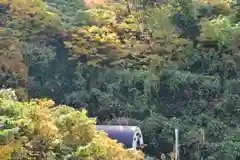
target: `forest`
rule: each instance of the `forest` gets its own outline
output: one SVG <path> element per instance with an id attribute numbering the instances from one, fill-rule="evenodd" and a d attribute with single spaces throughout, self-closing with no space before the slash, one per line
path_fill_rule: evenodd
<path id="1" fill-rule="evenodd" d="M 144 156 L 146 160 L 160 159 L 162 153 L 169 155 L 173 152 L 175 127 L 180 130 L 181 160 L 240 160 L 240 0 L 234 0 L 75 0 L 0 0 L 0 150 L 0 160 L 136 160 L 142 160 Z M 141 128 L 147 146 L 144 152 L 128 150 L 114 140 L 107 137 L 106 133 L 96 131 L 96 124 L 136 125 Z"/>

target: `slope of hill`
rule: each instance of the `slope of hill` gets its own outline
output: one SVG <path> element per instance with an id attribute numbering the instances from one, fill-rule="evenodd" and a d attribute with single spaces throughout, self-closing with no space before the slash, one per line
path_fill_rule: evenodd
<path id="1" fill-rule="evenodd" d="M 85 7 L 83 0 L 14 0 L 10 1 L 0 0 L 0 85 L 6 88 L 14 88 L 21 102 L 30 98 L 42 98 L 47 97 L 54 100 L 58 104 L 64 104 L 82 109 L 87 109 L 90 117 L 98 117 L 98 122 L 102 124 L 132 124 L 139 125 L 143 132 L 145 140 L 148 145 L 146 152 L 151 155 L 159 156 L 163 153 L 171 153 L 173 146 L 173 132 L 176 127 L 180 129 L 180 141 L 183 145 L 185 152 L 184 159 L 197 159 L 201 157 L 206 159 L 233 160 L 240 154 L 239 126 L 240 122 L 239 115 L 240 108 L 239 104 L 240 62 L 240 15 L 239 4 L 233 0 L 214 1 L 210 0 L 185 0 L 153 1 L 118 1 Z M 205 136 L 201 135 L 204 129 Z"/>

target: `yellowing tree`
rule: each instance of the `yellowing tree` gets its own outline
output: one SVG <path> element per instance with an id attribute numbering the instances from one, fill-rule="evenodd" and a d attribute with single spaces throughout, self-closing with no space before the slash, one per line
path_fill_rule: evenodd
<path id="1" fill-rule="evenodd" d="M 129 12 L 128 7 L 120 3 L 115 3 L 110 5 L 104 5 L 93 7 L 85 12 L 89 17 L 90 26 L 81 26 L 70 29 L 67 32 L 67 37 L 65 40 L 65 45 L 72 50 L 73 54 L 80 55 L 87 55 L 88 59 L 91 64 L 101 62 L 105 65 L 105 62 L 114 62 L 111 64 L 119 64 L 120 60 L 129 61 L 133 59 L 137 61 L 144 61 L 148 64 L 149 59 L 161 59 L 161 56 L 167 52 L 171 53 L 177 50 L 178 46 L 185 45 L 187 41 L 177 37 L 175 33 L 175 28 L 171 23 L 170 18 L 175 13 L 173 9 L 170 5 L 164 5 L 157 9 L 141 10 L 137 12 L 133 11 Z M 132 59 L 128 57 L 133 57 Z"/>
<path id="2" fill-rule="evenodd" d="M 11 1 L 6 1 L 0 2 L 4 5 L 8 5 L 9 7 L 8 11 L 7 12 L 11 18 L 7 21 L 8 25 L 6 26 L 19 31 L 20 31 L 17 36 L 21 39 L 32 38 L 32 36 L 36 36 L 36 34 L 42 33 L 42 34 L 47 32 L 49 35 L 52 31 L 54 33 L 61 30 L 62 28 L 61 22 L 57 15 L 53 12 L 50 9 L 42 0 L 13 0 Z"/>
<path id="3" fill-rule="evenodd" d="M 6 90 L 0 90 L 0 129 L 1 127 L 0 135 L 0 160 L 17 159 L 63 159 L 70 158 L 82 160 L 94 160 L 98 159 L 105 160 L 142 160 L 143 156 L 141 152 L 125 150 L 121 144 L 119 144 L 114 140 L 109 139 L 105 132 L 98 132 L 96 129 L 96 123 L 94 118 L 88 118 L 86 110 L 79 111 L 67 106 L 56 106 L 53 101 L 46 99 L 38 100 L 40 99 L 34 99 L 28 102 L 18 102 L 15 94 L 13 90 L 10 89 Z"/>
<path id="4" fill-rule="evenodd" d="M 0 28 L 0 68 L 4 70 L 5 71 L 13 72 L 19 74 L 22 80 L 24 80 L 25 84 L 28 80 L 28 67 L 24 60 L 22 52 L 22 45 L 20 41 L 15 37 L 14 37 L 12 33 L 5 28 L 1 27 Z"/>

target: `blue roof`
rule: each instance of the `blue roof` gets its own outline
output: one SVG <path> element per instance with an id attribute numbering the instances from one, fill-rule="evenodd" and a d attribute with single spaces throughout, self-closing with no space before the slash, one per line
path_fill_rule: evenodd
<path id="1" fill-rule="evenodd" d="M 133 140 L 134 132 L 137 128 L 137 126 L 125 126 L 109 125 L 97 125 L 97 130 L 102 130 L 106 132 L 110 138 L 118 140 L 119 143 L 123 143 L 126 147 L 131 148 L 132 148 L 132 144 Z"/>

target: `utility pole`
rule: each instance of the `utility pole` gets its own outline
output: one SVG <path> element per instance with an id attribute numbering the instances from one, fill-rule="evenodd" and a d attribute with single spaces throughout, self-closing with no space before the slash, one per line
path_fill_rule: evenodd
<path id="1" fill-rule="evenodd" d="M 205 145 L 205 132 L 204 128 L 202 128 L 200 129 L 201 133 L 201 146 L 204 145 Z M 201 153 L 201 155 L 200 160 L 204 159 L 205 157 L 204 153 L 205 155 L 205 147 L 203 147 L 204 149 Z"/>
<path id="2" fill-rule="evenodd" d="M 179 153 L 179 130 L 177 129 L 175 129 L 175 160 L 180 160 Z"/>

